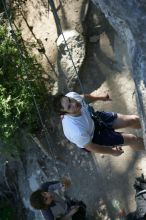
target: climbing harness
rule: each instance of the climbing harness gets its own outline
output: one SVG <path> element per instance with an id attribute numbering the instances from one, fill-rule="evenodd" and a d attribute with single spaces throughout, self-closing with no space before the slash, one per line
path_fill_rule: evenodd
<path id="1" fill-rule="evenodd" d="M 52 156 L 54 162 L 54 166 L 59 177 L 60 179 L 59 169 L 58 171 L 57 163 L 55 158 L 53 146 L 51 145 L 50 144 L 48 138 L 49 133 L 42 119 L 41 113 L 40 112 L 36 101 L 35 96 L 33 93 L 30 82 L 26 79 L 31 94 L 37 111 L 38 116 L 44 132 L 45 133 L 45 137 L 48 145 L 50 145 L 50 147 L 49 149 Z M 75 65 L 69 48 L 64 35 L 62 29 L 57 13 L 53 0 L 48 0 L 48 5 L 50 2 L 54 16 L 58 29 L 59 27 L 59 32 L 62 34 L 64 41 L 66 45 L 67 50 L 71 60 L 80 85 L 81 91 L 82 89 L 82 94 L 84 94 L 84 90 L 80 79 L 78 73 L 77 69 Z M 9 24 L 11 28 L 12 37 L 14 38 L 16 45 L 17 48 L 20 55 L 21 62 L 24 68 L 26 75 L 28 75 L 27 73 L 28 71 L 26 63 L 24 61 L 23 57 L 23 53 L 22 49 L 19 44 L 15 33 L 12 24 L 11 19 L 8 13 L 8 11 L 4 2 L 4 0 L 2 0 L 2 4 L 3 4 L 6 15 L 9 22 Z M 100 174 L 103 180 L 103 174 L 102 170 L 103 170 L 101 166 L 99 161 L 96 160 L 94 154 L 93 157 L 94 161 L 99 168 L 98 170 L 96 166 L 97 173 L 98 175 Z M 102 180 L 102 185 L 104 185 L 103 181 Z"/>
<path id="2" fill-rule="evenodd" d="M 52 8 L 52 12 L 53 12 L 56 23 L 56 26 L 59 27 L 59 31 L 62 35 L 66 46 L 68 52 L 74 68 L 80 85 L 81 90 L 83 95 L 85 94 L 84 91 L 84 87 L 83 89 L 82 83 L 80 79 L 75 65 L 71 54 L 70 50 L 68 46 L 64 35 L 62 29 L 59 18 L 58 17 L 56 8 L 54 4 L 54 1 L 52 0 L 48 0 L 48 5 L 50 1 L 50 4 Z M 96 167 L 97 175 L 101 174 L 100 175 L 102 178 L 104 180 L 103 173 L 103 169 L 100 163 L 100 158 L 97 160 L 94 154 L 92 154 L 92 158 L 93 158 L 95 165 L 96 163 Z M 102 182 L 102 186 L 103 185 L 105 189 L 106 187 L 106 186 L 105 182 L 103 180 Z M 92 106 L 88 105 L 90 106 L 89 108 Z M 97 168 L 98 166 L 99 168 L 99 169 Z"/>

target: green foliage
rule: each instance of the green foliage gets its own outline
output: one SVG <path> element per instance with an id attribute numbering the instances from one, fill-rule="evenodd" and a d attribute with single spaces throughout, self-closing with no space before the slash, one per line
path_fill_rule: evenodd
<path id="1" fill-rule="evenodd" d="M 10 143 L 17 132 L 21 128 L 25 126 L 30 129 L 34 129 L 37 125 L 37 114 L 35 106 L 33 100 L 31 92 L 32 91 L 38 104 L 42 107 L 45 101 L 45 95 L 46 93 L 44 84 L 41 76 L 43 71 L 40 65 L 38 65 L 34 57 L 31 57 L 23 48 L 23 59 L 21 59 L 20 52 L 16 46 L 15 42 L 10 33 L 7 29 L 5 24 L 0 25 L 0 134 L 1 134 L 0 138 L 5 142 Z M 20 36 L 17 33 L 17 37 L 20 46 L 23 46 Z M 31 85 L 32 90 L 29 89 Z"/>
<path id="2" fill-rule="evenodd" d="M 8 201 L 6 202 L 7 201 L 2 201 L 4 202 L 0 204 L 0 219 L 3 220 L 9 220 L 16 219 L 15 212 L 11 205 Z"/>

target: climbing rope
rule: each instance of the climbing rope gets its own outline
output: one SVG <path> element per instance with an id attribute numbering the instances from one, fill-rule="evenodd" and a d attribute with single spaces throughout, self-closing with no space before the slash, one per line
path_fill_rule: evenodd
<path id="1" fill-rule="evenodd" d="M 37 113 L 42 127 L 45 135 L 46 141 L 48 145 L 49 147 L 50 145 L 49 151 L 54 162 L 54 167 L 56 170 L 57 174 L 59 178 L 60 180 L 61 178 L 57 165 L 57 162 L 56 162 L 54 150 L 52 144 L 51 146 L 48 138 L 49 134 L 49 133 L 42 119 L 42 117 L 37 104 L 34 93 L 33 92 L 30 81 L 29 82 L 28 77 L 26 80 L 26 81 L 32 97 L 33 98 L 33 102 L 34 102 Z M 19 53 L 21 63 L 24 69 L 24 71 L 26 75 L 27 76 L 28 76 L 28 70 L 29 72 L 26 62 L 24 60 L 23 51 L 17 39 L 17 37 L 13 28 L 12 22 L 11 19 L 11 15 L 9 15 L 8 10 L 4 2 L 4 0 L 2 0 L 2 2 L 6 16 L 8 20 L 11 30 L 11 33 L 16 45 L 16 47 Z"/>
<path id="2" fill-rule="evenodd" d="M 49 149 L 54 162 L 54 166 L 56 170 L 57 176 L 58 174 L 59 179 L 61 179 L 57 165 L 57 163 L 56 161 L 53 147 L 50 143 L 48 139 L 49 133 L 44 123 L 36 101 L 35 96 L 31 87 L 31 84 L 27 78 L 27 80 L 28 86 L 30 90 L 31 95 L 33 99 L 37 113 L 38 114 L 41 125 L 45 134 L 45 136 L 48 146 L 50 145 L 50 147 Z M 64 41 L 69 55 L 75 71 L 82 93 L 83 95 L 84 93 L 85 95 L 83 86 L 79 77 L 78 72 L 73 59 L 69 48 L 62 30 L 61 24 L 59 18 L 57 14 L 57 11 L 53 0 L 48 0 L 48 5 L 50 2 L 50 6 L 51 6 L 58 29 L 58 33 L 61 33 L 62 36 Z M 7 8 L 4 2 L 4 0 L 2 0 L 2 3 L 8 20 L 10 25 L 11 29 L 12 36 L 15 42 L 20 55 L 20 59 L 25 71 L 26 75 L 28 75 L 28 69 L 26 64 L 24 61 L 23 52 L 21 47 L 18 42 L 17 37 L 13 28 L 12 24 L 11 17 L 8 12 Z M 103 170 L 100 164 L 97 160 L 94 155 L 92 155 L 94 160 L 99 167 L 99 171 L 96 166 L 96 169 L 97 173 L 101 175 L 103 180 L 103 174 L 102 170 Z M 102 181 L 102 185 L 104 185 L 103 183 Z"/>
<path id="3" fill-rule="evenodd" d="M 85 94 L 84 91 L 84 89 L 78 74 L 78 72 L 73 59 L 69 48 L 63 32 L 62 28 L 57 12 L 55 5 L 53 0 L 48 0 L 48 6 L 50 2 L 50 4 L 51 8 L 54 15 L 54 20 L 55 18 L 56 25 L 58 28 L 58 33 L 61 34 L 65 43 L 65 45 L 66 47 L 70 58 L 76 74 L 78 81 L 80 85 L 81 90 L 83 95 Z"/>
<path id="4" fill-rule="evenodd" d="M 56 163 L 56 161 L 53 147 L 50 143 L 48 139 L 49 133 L 42 119 L 41 113 L 40 112 L 36 101 L 35 96 L 33 93 L 33 92 L 30 81 L 27 79 L 28 86 L 30 90 L 31 94 L 32 97 L 36 108 L 39 119 L 41 123 L 41 125 L 45 134 L 45 137 L 48 145 L 50 145 L 50 146 L 49 150 L 55 164 L 56 171 L 59 177 L 61 177 L 60 176 Z M 84 90 L 80 79 L 78 73 L 77 69 L 74 62 L 69 48 L 62 30 L 62 28 L 57 12 L 55 5 L 53 0 L 48 0 L 48 4 L 50 3 L 52 9 L 53 15 L 54 13 L 55 20 L 57 24 L 58 29 L 58 33 L 61 33 L 63 37 L 67 50 L 71 60 L 76 74 L 83 94 L 84 94 Z M 17 37 L 13 28 L 12 24 L 11 17 L 8 12 L 8 10 L 4 2 L 4 0 L 2 0 L 2 2 L 7 18 L 8 19 L 11 30 L 12 36 L 16 44 L 17 49 L 19 53 L 21 62 L 24 68 L 25 74 L 28 75 L 28 69 L 26 63 L 24 62 L 23 51 L 21 47 L 18 42 Z"/>
<path id="5" fill-rule="evenodd" d="M 74 62 L 69 48 L 63 32 L 62 29 L 62 28 L 57 12 L 55 5 L 53 0 L 48 0 L 48 5 L 50 1 L 50 4 L 52 9 L 52 13 L 53 12 L 56 24 L 57 27 L 59 28 L 58 33 L 60 33 L 63 37 L 64 42 L 66 47 L 71 60 L 76 74 L 77 76 L 77 78 L 79 82 L 81 90 L 83 95 L 85 94 L 84 91 L 84 89 L 81 81 L 79 77 L 77 69 Z M 96 165 L 96 169 L 97 175 L 101 174 L 100 175 L 102 179 L 102 182 L 101 183 L 104 189 L 106 188 L 106 185 L 104 176 L 103 167 L 102 168 L 100 161 L 101 163 L 101 159 L 100 157 L 97 161 L 97 159 L 94 153 L 92 155 L 93 160 Z M 100 122 L 101 120 L 99 116 L 95 116 L 97 117 Z M 85 103 L 87 102 L 84 99 Z"/>

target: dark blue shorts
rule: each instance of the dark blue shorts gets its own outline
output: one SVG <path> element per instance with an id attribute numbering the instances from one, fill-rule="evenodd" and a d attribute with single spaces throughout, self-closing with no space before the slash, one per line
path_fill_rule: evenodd
<path id="1" fill-rule="evenodd" d="M 121 133 L 115 131 L 112 127 L 114 121 L 117 117 L 117 113 L 111 112 L 100 112 L 98 111 L 94 113 L 97 115 L 97 119 L 94 119 L 95 128 L 94 135 L 92 141 L 92 142 L 100 145 L 111 146 L 113 147 L 118 145 L 122 145 L 124 144 L 124 140 L 122 135 L 121 134 Z M 99 123 L 97 122 L 100 121 Z"/>

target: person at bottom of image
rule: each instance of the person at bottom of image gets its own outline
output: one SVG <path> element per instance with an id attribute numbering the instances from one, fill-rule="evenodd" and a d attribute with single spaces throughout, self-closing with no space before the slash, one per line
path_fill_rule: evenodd
<path id="1" fill-rule="evenodd" d="M 70 180 L 65 178 L 64 179 L 60 181 L 56 181 L 46 182 L 40 186 L 40 188 L 33 192 L 30 196 L 30 200 L 31 206 L 35 209 L 40 210 L 45 220 L 86 220 L 86 206 L 84 202 L 73 199 L 73 200 L 68 197 L 64 195 L 65 190 L 70 186 Z"/>

